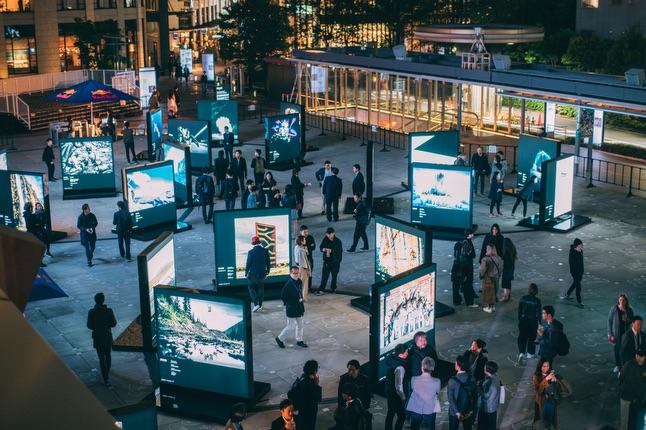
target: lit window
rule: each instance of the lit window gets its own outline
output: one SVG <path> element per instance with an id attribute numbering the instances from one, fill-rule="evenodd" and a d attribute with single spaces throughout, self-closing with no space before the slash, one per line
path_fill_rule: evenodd
<path id="1" fill-rule="evenodd" d="M 597 9 L 599 0 L 582 0 L 582 7 L 587 8 L 592 8 Z"/>

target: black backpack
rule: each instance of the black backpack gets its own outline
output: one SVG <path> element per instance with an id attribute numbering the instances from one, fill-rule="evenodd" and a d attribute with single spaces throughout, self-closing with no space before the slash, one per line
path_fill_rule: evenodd
<path id="1" fill-rule="evenodd" d="M 468 375 L 467 379 L 464 383 L 458 378 L 456 376 L 452 377 L 459 385 L 458 394 L 456 402 L 457 411 L 461 414 L 461 420 L 465 420 L 471 417 L 476 410 L 478 397 L 478 390 L 474 378 L 470 375 Z"/>
<path id="2" fill-rule="evenodd" d="M 557 336 L 556 351 L 559 356 L 564 356 L 568 355 L 570 347 L 570 343 L 564 331 L 559 331 Z"/>
<path id="3" fill-rule="evenodd" d="M 303 384 L 304 380 L 302 377 L 298 377 L 293 383 L 290 389 L 287 393 L 287 398 L 293 402 L 294 408 L 295 410 L 299 410 L 302 406 L 302 401 L 304 392 L 304 388 Z"/>

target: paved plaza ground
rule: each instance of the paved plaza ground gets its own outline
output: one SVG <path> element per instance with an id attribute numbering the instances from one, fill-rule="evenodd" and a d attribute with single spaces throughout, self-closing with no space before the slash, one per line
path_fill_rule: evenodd
<path id="1" fill-rule="evenodd" d="M 556 358 L 556 370 L 572 383 L 574 393 L 559 406 L 560 429 L 597 429 L 606 424 L 618 426 L 619 402 L 612 350 L 606 339 L 606 315 L 619 293 L 626 292 L 637 314 L 646 314 L 646 278 L 644 245 L 646 214 L 646 200 L 639 197 L 625 198 L 625 189 L 606 185 L 587 189 L 585 180 L 575 180 L 574 207 L 577 213 L 591 217 L 594 222 L 568 234 L 531 231 L 516 226 L 512 217 L 488 218 L 488 201 L 477 196 L 474 208 L 474 222 L 480 226 L 475 241 L 477 249 L 493 221 L 501 224 L 502 232 L 513 240 L 519 252 L 511 303 L 499 305 L 491 316 L 480 309 L 458 308 L 455 314 L 436 320 L 436 344 L 440 357 L 453 361 L 477 336 L 488 341 L 489 358 L 498 362 L 509 400 L 498 415 L 501 429 L 531 429 L 533 410 L 531 377 L 536 361 L 523 365 L 516 364 L 516 313 L 518 301 L 530 282 L 538 283 L 541 301 L 556 306 L 556 318 L 563 322 L 572 345 L 569 356 Z M 68 238 L 51 246 L 54 257 L 46 259 L 48 273 L 70 297 L 30 303 L 25 317 L 108 409 L 138 402 L 153 389 L 142 353 L 113 352 L 112 388 L 99 383 L 98 363 L 84 319 L 96 293 L 103 290 L 118 319 L 115 337 L 140 313 L 136 263 L 125 263 L 118 255 L 116 237 L 110 233 L 112 214 L 119 198 L 88 199 L 99 221 L 95 266 L 88 269 L 75 225 L 83 200 L 62 200 L 62 181 L 49 185 L 53 228 L 67 232 Z M 305 315 L 305 340 L 311 347 L 278 349 L 273 340 L 285 324 L 284 310 L 278 301 L 269 301 L 260 313 L 253 314 L 254 379 L 272 384 L 271 392 L 245 422 L 246 429 L 266 429 L 278 413 L 276 407 L 307 359 L 318 359 L 324 398 L 317 428 L 326 429 L 332 425 L 337 382 L 349 359 L 355 358 L 364 363 L 368 358 L 368 315 L 350 306 L 350 295 L 328 295 L 310 298 Z M 365 164 L 365 150 L 355 138 L 342 141 L 335 135 L 319 136 L 319 130 L 308 131 L 308 142 L 321 148 L 306 157 L 315 164 L 304 168 L 300 178 L 315 185 L 305 190 L 305 220 L 318 244 L 329 224 L 320 214 L 321 200 L 313 173 L 328 158 L 339 168 L 345 191 L 349 195 L 353 163 Z M 210 290 L 214 274 L 213 227 L 203 224 L 199 210 L 194 210 L 186 218 L 193 230 L 176 235 L 177 285 Z M 374 222 L 368 229 L 371 251 L 344 255 L 339 282 L 341 291 L 365 294 L 374 276 Z M 376 153 L 375 197 L 401 191 L 400 182 L 406 178 L 407 159 L 403 150 Z M 557 298 L 569 286 L 568 249 L 575 236 L 583 239 L 586 269 L 583 281 L 584 310 Z M 40 158 L 45 135 L 33 134 L 16 139 L 18 150 L 9 154 L 10 169 L 45 171 Z M 433 259 L 438 268 L 437 299 L 450 305 L 450 274 L 453 242 L 434 240 Z M 261 127 L 257 120 L 241 122 L 244 156 L 250 161 L 254 150 L 263 144 Z M 218 429 L 222 426 L 159 413 L 159 429 Z M 347 250 L 351 241 L 354 221 L 346 214 L 334 225 Z M 374 413 L 374 429 L 384 428 L 385 400 L 377 396 L 370 407 Z M 394 195 L 397 217 L 409 219 L 409 195 L 404 192 Z M 437 419 L 439 429 L 448 428 L 446 392 L 442 392 L 443 408 Z M 114 145 L 118 172 L 126 159 L 120 140 Z M 280 187 L 289 181 L 289 172 L 274 173 Z M 506 196 L 503 200 L 503 213 L 509 214 L 514 200 Z M 320 277 L 321 255 L 316 253 L 315 286 Z M 137 152 L 145 149 L 145 137 L 137 137 Z M 133 256 L 148 244 L 134 241 Z M 224 209 L 223 201 L 217 201 L 216 209 Z M 115 181 L 121 189 L 119 174 Z"/>

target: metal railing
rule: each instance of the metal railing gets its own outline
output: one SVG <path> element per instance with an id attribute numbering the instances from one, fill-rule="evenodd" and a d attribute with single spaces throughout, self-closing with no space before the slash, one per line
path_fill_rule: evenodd
<path id="1" fill-rule="evenodd" d="M 112 85 L 112 77 L 119 73 L 123 73 L 123 71 L 115 70 L 96 70 L 85 69 L 79 70 L 40 74 L 16 77 L 0 80 L 0 96 L 39 93 L 46 92 L 75 85 L 89 79 L 93 79 L 106 85 Z"/>
<path id="2" fill-rule="evenodd" d="M 26 125 L 28 129 L 31 129 L 31 123 L 30 106 L 23 100 L 17 95 L 14 96 L 15 103 L 15 107 L 14 114 L 18 120 L 22 122 Z"/>

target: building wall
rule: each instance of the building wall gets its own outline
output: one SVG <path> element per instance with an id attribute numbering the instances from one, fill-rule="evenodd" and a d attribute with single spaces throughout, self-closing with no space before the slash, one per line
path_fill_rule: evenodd
<path id="1" fill-rule="evenodd" d="M 642 31 L 646 36 L 646 0 L 577 0 L 576 31 L 592 31 L 602 37 L 615 39 L 621 36 L 622 32 L 634 25 L 641 24 Z"/>

